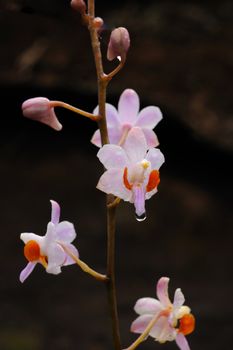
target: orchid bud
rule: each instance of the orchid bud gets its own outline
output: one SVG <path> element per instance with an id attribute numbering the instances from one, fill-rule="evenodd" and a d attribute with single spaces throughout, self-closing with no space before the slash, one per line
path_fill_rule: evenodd
<path id="1" fill-rule="evenodd" d="M 37 98 L 32 98 L 25 101 L 22 105 L 22 111 L 24 116 L 31 119 L 38 121 L 47 125 L 58 131 L 62 130 L 62 126 L 58 120 L 55 114 L 54 109 L 55 108 L 51 107 L 49 99 L 42 97 L 35 97 Z"/>
<path id="2" fill-rule="evenodd" d="M 93 21 L 94 26 L 95 28 L 98 32 L 101 31 L 102 28 L 104 23 L 103 19 L 100 17 L 95 17 Z"/>
<path id="3" fill-rule="evenodd" d="M 82 14 L 84 14 L 86 11 L 86 3 L 82 0 L 72 0 L 71 3 L 71 7 L 75 10 L 81 13 Z"/>
<path id="4" fill-rule="evenodd" d="M 119 56 L 124 60 L 125 58 L 130 45 L 130 39 L 129 34 L 127 29 L 123 27 L 118 27 L 112 31 L 109 42 L 107 53 L 107 58 L 110 62 L 114 59 Z"/>

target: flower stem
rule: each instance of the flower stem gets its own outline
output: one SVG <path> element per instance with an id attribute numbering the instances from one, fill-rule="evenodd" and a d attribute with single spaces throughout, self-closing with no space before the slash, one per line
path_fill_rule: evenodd
<path id="1" fill-rule="evenodd" d="M 115 348 L 115 350 L 121 350 L 121 344 L 119 326 L 117 306 L 116 290 L 115 277 L 115 243 L 116 211 L 117 205 L 110 205 L 114 203 L 114 198 L 112 195 L 108 195 L 107 198 L 108 205 L 107 206 L 107 230 L 108 234 L 107 257 L 107 275 L 109 279 L 107 282 L 107 290 L 109 303 L 112 322 L 112 329 L 113 337 Z"/>
<path id="2" fill-rule="evenodd" d="M 99 116 L 82 110 L 75 107 L 69 104 L 65 103 L 61 101 L 50 101 L 50 107 L 61 107 L 66 109 L 71 110 L 71 111 L 84 116 L 94 121 L 98 121 L 99 120 Z"/>
<path id="3" fill-rule="evenodd" d="M 122 60 L 115 69 L 106 75 L 105 74 L 104 80 L 109 81 L 124 67 L 125 61 L 126 60 Z"/>
<path id="4" fill-rule="evenodd" d="M 148 336 L 151 330 L 160 317 L 165 316 L 167 316 L 168 312 L 167 310 L 163 310 L 158 314 L 156 314 L 154 318 L 150 321 L 148 325 L 142 334 L 137 338 L 135 342 L 132 343 L 129 347 L 124 349 L 125 350 L 133 350 L 139 346 Z"/>
<path id="5" fill-rule="evenodd" d="M 100 281 L 108 281 L 108 277 L 105 275 L 99 273 L 91 268 L 85 263 L 81 260 L 68 249 L 65 245 L 61 244 L 64 250 L 76 263 L 82 270 L 90 275 L 96 279 Z"/>
<path id="6" fill-rule="evenodd" d="M 108 206 L 110 204 L 114 202 L 114 197 L 111 195 L 107 195 L 107 240 L 108 240 L 107 247 L 107 275 L 108 279 L 106 283 L 110 311 L 111 317 L 114 346 L 115 350 L 121 350 L 121 346 L 118 317 L 116 296 L 115 273 L 115 234 L 116 212 L 116 205 Z M 106 112 L 105 108 L 106 102 L 106 91 L 109 80 L 104 79 L 106 76 L 103 69 L 102 58 L 98 33 L 93 23 L 95 16 L 95 0 L 88 0 L 88 27 L 90 34 L 97 75 L 98 93 L 98 103 L 99 109 L 98 113 L 100 117 L 98 124 L 100 132 L 102 145 L 109 143 L 108 133 L 106 119 Z"/>

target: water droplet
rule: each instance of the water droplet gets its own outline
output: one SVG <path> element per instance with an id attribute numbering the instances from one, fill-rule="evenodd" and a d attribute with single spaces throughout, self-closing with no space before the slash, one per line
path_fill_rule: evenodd
<path id="1" fill-rule="evenodd" d="M 139 215 L 135 214 L 136 220 L 139 222 L 141 222 L 145 220 L 146 218 L 146 213 L 141 214 L 143 215 Z"/>

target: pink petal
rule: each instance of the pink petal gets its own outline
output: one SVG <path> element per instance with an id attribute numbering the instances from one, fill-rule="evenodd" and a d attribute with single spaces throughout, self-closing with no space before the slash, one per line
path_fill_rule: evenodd
<path id="1" fill-rule="evenodd" d="M 47 250 L 51 244 L 53 244 L 56 240 L 57 236 L 56 235 L 56 226 L 51 222 L 49 222 L 47 226 L 47 230 L 45 236 L 43 238 L 41 245 L 41 250 L 44 255 L 47 255 Z"/>
<path id="2" fill-rule="evenodd" d="M 148 129 L 144 128 L 142 130 L 146 139 L 146 143 L 147 141 L 148 148 L 157 147 L 159 144 L 158 138 L 157 137 L 153 130 Z"/>
<path id="3" fill-rule="evenodd" d="M 51 213 L 51 222 L 56 225 L 57 224 L 59 223 L 60 213 L 60 207 L 58 203 L 53 200 L 50 200 L 52 208 Z"/>
<path id="4" fill-rule="evenodd" d="M 145 157 L 145 156 L 147 149 L 147 143 L 144 135 L 141 129 L 137 127 L 133 127 L 129 132 L 125 142 L 124 144 L 124 148 L 130 161 L 130 162 L 135 163 L 142 161 Z"/>
<path id="5" fill-rule="evenodd" d="M 120 126 L 120 122 L 118 117 L 118 113 L 115 107 L 112 105 L 108 103 L 107 102 L 105 106 L 106 108 L 106 114 L 107 124 L 108 128 L 111 127 L 115 128 Z M 98 115 L 99 113 L 99 106 L 98 106 L 94 109 L 93 114 Z"/>
<path id="6" fill-rule="evenodd" d="M 135 212 L 138 218 L 145 214 L 145 191 L 143 187 L 141 186 L 133 186 L 133 200 L 135 208 Z"/>
<path id="7" fill-rule="evenodd" d="M 148 325 L 151 320 L 152 320 L 153 316 L 154 315 L 141 315 L 143 316 L 139 316 L 131 325 L 131 329 L 130 327 L 131 332 L 136 333 L 143 333 L 145 329 Z"/>
<path id="8" fill-rule="evenodd" d="M 127 124 L 134 125 L 137 119 L 137 115 L 139 110 L 139 98 L 137 94 L 134 90 L 130 89 L 126 89 L 121 95 L 119 100 L 118 109 L 120 122 L 123 124 Z"/>
<path id="9" fill-rule="evenodd" d="M 151 168 L 154 169 L 158 170 L 164 162 L 165 160 L 164 156 L 160 150 L 156 148 L 151 148 L 148 152 L 146 156 L 146 158 L 151 164 Z"/>
<path id="10" fill-rule="evenodd" d="M 43 237 L 35 234 L 33 233 L 21 233 L 20 238 L 25 244 L 29 241 L 32 240 L 36 241 L 39 245 L 40 245 L 43 240 Z"/>
<path id="11" fill-rule="evenodd" d="M 125 152 L 123 148 L 117 145 L 113 145 L 107 144 L 109 145 L 105 145 L 98 151 L 97 156 L 102 164 L 104 165 L 106 169 L 116 168 L 121 169 L 126 167 L 128 163 L 127 157 Z"/>
<path id="12" fill-rule="evenodd" d="M 76 256 L 77 257 L 79 257 L 79 255 L 78 251 L 74 245 L 72 244 L 66 244 L 66 246 L 72 254 Z M 64 261 L 63 266 L 66 266 L 71 265 L 77 263 L 67 254 L 66 253 L 65 263 Z"/>
<path id="13" fill-rule="evenodd" d="M 98 130 L 95 131 L 91 139 L 91 144 L 92 142 L 95 146 L 100 147 L 102 146 L 100 132 L 99 128 Z"/>
<path id="14" fill-rule="evenodd" d="M 187 340 L 183 334 L 182 333 L 178 333 L 176 337 L 176 342 L 178 346 L 181 350 L 190 350 L 190 348 Z"/>
<path id="15" fill-rule="evenodd" d="M 158 192 L 158 190 L 156 187 L 154 190 L 147 192 L 146 193 L 146 197 L 145 195 L 146 200 L 150 199 L 152 196 Z"/>
<path id="16" fill-rule="evenodd" d="M 70 243 L 75 239 L 76 235 L 75 229 L 73 224 L 67 221 L 61 221 L 56 227 L 56 240 L 57 240 L 63 243 Z"/>
<path id="17" fill-rule="evenodd" d="M 19 278 L 21 283 L 23 283 L 28 277 L 32 272 L 34 269 L 36 265 L 36 263 L 30 262 L 26 265 L 26 266 L 21 272 Z"/>
<path id="18" fill-rule="evenodd" d="M 161 343 L 163 343 L 167 341 L 172 341 L 176 338 L 176 334 L 177 334 L 175 329 L 169 325 L 168 318 L 163 316 L 159 318 L 151 330 L 149 334 L 151 336 Z"/>
<path id="19" fill-rule="evenodd" d="M 110 144 L 118 144 L 120 140 L 122 135 L 122 131 L 121 128 L 117 127 L 109 127 L 108 130 L 109 140 Z M 100 131 L 98 130 L 96 130 L 92 137 L 91 142 L 92 143 L 96 146 L 98 147 L 102 147 L 101 137 L 100 135 Z"/>
<path id="20" fill-rule="evenodd" d="M 144 128 L 153 129 L 159 122 L 162 118 L 162 114 L 160 109 L 158 107 L 154 106 L 149 106 L 141 110 L 138 116 L 135 126 L 140 126 L 138 127 Z"/>
<path id="21" fill-rule="evenodd" d="M 134 307 L 135 312 L 139 314 L 139 315 L 146 314 L 150 314 L 155 315 L 155 314 L 160 312 L 163 308 L 161 304 L 157 299 L 148 297 L 144 297 L 146 298 L 142 298 L 137 301 Z"/>
<path id="22" fill-rule="evenodd" d="M 120 125 L 120 123 L 117 109 L 112 105 L 108 103 L 106 103 L 106 112 L 107 126 L 111 128 L 119 127 Z"/>
<path id="23" fill-rule="evenodd" d="M 110 127 L 108 130 L 109 140 L 110 144 L 119 144 L 119 142 L 122 136 L 123 132 L 122 128 L 118 127 L 112 128 L 114 127 Z"/>
<path id="24" fill-rule="evenodd" d="M 124 170 L 122 169 L 109 169 L 102 175 L 97 185 L 97 188 L 102 191 L 108 194 L 112 194 L 126 201 L 130 201 L 132 195 L 131 191 L 127 189 L 124 185 L 123 180 L 123 174 Z"/>
<path id="25" fill-rule="evenodd" d="M 61 272 L 61 268 L 60 267 L 62 266 L 66 259 L 66 254 L 63 249 L 59 244 L 54 243 L 49 246 L 47 250 L 48 264 L 47 269 L 46 267 L 46 272 L 53 274 L 58 274 Z"/>
<path id="26" fill-rule="evenodd" d="M 157 295 L 159 300 L 160 300 L 164 307 L 170 306 L 171 304 L 168 294 L 168 290 L 169 278 L 165 277 L 161 277 L 163 278 L 160 278 L 157 284 Z"/>
<path id="27" fill-rule="evenodd" d="M 174 311 L 178 309 L 184 304 L 185 300 L 184 296 L 180 288 L 179 288 L 177 289 L 176 289 L 174 297 L 173 306 L 175 310 Z"/>

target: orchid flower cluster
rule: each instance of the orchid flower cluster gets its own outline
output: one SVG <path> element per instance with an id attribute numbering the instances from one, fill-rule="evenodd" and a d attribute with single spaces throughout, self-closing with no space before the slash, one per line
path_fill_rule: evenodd
<path id="1" fill-rule="evenodd" d="M 121 350 L 115 292 L 114 259 L 115 213 L 121 200 L 132 203 L 134 207 L 137 221 L 143 221 L 146 217 L 145 201 L 151 198 L 157 192 L 160 181 L 160 168 L 164 161 L 164 156 L 158 147 L 159 142 L 154 130 L 155 126 L 162 120 L 162 114 L 158 106 L 149 106 L 140 110 L 140 103 L 138 94 L 132 89 L 127 89 L 123 91 L 119 99 L 118 108 L 106 102 L 105 97 L 108 84 L 112 79 L 124 66 L 130 43 L 129 33 L 126 28 L 120 27 L 113 30 L 110 37 L 107 54 L 107 58 L 111 61 L 118 61 L 118 65 L 109 74 L 105 74 L 103 69 L 99 34 L 102 30 L 103 20 L 94 14 L 94 1 L 90 0 L 86 3 L 82 0 L 72 0 L 71 5 L 81 16 L 84 23 L 89 29 L 96 65 L 99 97 L 98 104 L 92 113 L 77 108 L 61 101 L 51 101 L 44 97 L 36 97 L 26 100 L 22 105 L 22 112 L 25 117 L 44 123 L 57 131 L 62 130 L 62 126 L 55 113 L 54 107 L 63 107 L 90 119 L 98 124 L 98 128 L 90 141 L 98 148 L 97 156 L 105 169 L 97 184 L 97 189 L 107 194 L 108 235 L 108 263 L 106 275 L 97 272 L 80 259 L 78 250 L 72 243 L 76 237 L 76 232 L 73 224 L 68 221 L 60 221 L 60 205 L 51 199 L 51 217 L 44 236 L 40 236 L 33 233 L 22 233 L 20 237 L 24 243 L 24 255 L 28 262 L 20 274 L 20 281 L 24 282 L 32 272 L 37 264 L 43 265 L 47 273 L 58 275 L 61 271 L 61 267 L 76 264 L 84 271 L 98 280 L 105 282 L 109 293 L 110 306 L 113 329 L 114 346 L 116 350 Z M 195 319 L 189 307 L 184 305 L 184 296 L 180 289 L 176 289 L 173 304 L 168 295 L 168 288 L 169 278 L 163 277 L 158 280 L 157 287 L 157 299 L 147 297 L 139 299 L 136 303 L 134 309 L 138 316 L 131 326 L 131 331 L 141 335 L 126 350 L 133 350 L 143 341 L 150 336 L 160 343 L 175 340 L 180 350 L 190 350 L 189 346 L 185 336 L 191 333 L 195 326 Z"/>

